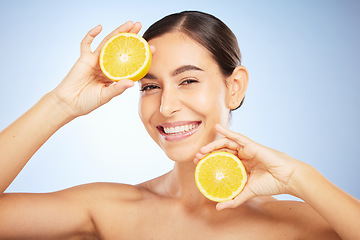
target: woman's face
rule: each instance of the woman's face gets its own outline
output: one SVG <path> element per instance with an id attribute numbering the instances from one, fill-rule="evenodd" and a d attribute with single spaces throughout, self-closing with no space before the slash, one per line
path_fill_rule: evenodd
<path id="1" fill-rule="evenodd" d="M 216 63 L 205 48 L 181 32 L 172 32 L 150 40 L 149 44 L 155 46 L 151 68 L 146 76 L 139 81 L 141 91 L 139 105 L 139 115 L 146 129 L 155 142 L 160 146 L 170 159 L 177 161 L 192 161 L 199 149 L 218 137 L 215 127 L 216 122 L 226 127 L 229 119 L 228 97 L 229 93 L 225 85 L 225 79 Z"/>

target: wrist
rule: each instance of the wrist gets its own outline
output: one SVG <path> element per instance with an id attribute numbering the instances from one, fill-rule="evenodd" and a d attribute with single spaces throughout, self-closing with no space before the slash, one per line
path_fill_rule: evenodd
<path id="1" fill-rule="evenodd" d="M 313 167 L 310 165 L 306 163 L 302 162 L 299 161 L 298 165 L 295 170 L 289 188 L 290 194 L 295 196 L 307 202 L 307 198 L 312 196 L 310 195 L 316 193 L 318 184 L 321 182 L 324 177 Z"/>
<path id="2" fill-rule="evenodd" d="M 41 98 L 40 103 L 43 103 L 44 107 L 44 111 L 46 111 L 46 115 L 45 115 L 50 122 L 51 123 L 56 125 L 60 127 L 64 125 L 74 119 L 76 117 L 69 110 L 68 106 L 61 101 L 61 99 L 57 97 L 57 95 L 52 92 L 49 92 Z"/>

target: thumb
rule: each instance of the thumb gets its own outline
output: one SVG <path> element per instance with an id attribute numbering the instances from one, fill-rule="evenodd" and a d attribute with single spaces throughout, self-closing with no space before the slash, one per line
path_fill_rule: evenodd
<path id="1" fill-rule="evenodd" d="M 102 96 L 101 96 L 103 101 L 102 102 L 104 103 L 108 102 L 113 98 L 121 94 L 127 89 L 134 86 L 134 82 L 132 80 L 126 79 L 125 80 L 121 80 L 118 82 L 110 85 L 106 87 L 102 90 Z"/>
<path id="2" fill-rule="evenodd" d="M 243 191 L 237 196 L 232 200 L 224 202 L 219 203 L 216 205 L 216 209 L 220 211 L 221 210 L 228 208 L 235 208 L 239 206 L 248 200 L 255 197 L 256 195 L 247 187 L 245 187 Z"/>

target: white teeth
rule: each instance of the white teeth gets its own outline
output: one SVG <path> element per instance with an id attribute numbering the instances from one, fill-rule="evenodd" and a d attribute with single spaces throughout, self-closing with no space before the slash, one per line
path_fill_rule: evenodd
<path id="1" fill-rule="evenodd" d="M 183 132 L 185 131 L 185 127 L 184 126 L 180 126 L 180 131 Z"/>
<path id="2" fill-rule="evenodd" d="M 189 125 L 185 125 L 184 127 L 184 131 L 189 131 Z"/>
<path id="3" fill-rule="evenodd" d="M 189 131 L 193 129 L 199 125 L 197 122 L 196 124 L 184 125 L 173 127 L 164 127 L 163 129 L 166 134 L 178 134 L 183 133 Z"/>

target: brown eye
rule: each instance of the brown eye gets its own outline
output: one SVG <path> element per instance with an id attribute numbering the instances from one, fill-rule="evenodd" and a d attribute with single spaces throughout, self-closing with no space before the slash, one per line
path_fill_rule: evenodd
<path id="1" fill-rule="evenodd" d="M 183 81 L 182 81 L 180 85 L 188 85 L 194 83 L 198 83 L 198 81 L 194 79 L 187 79 Z"/>
<path id="2" fill-rule="evenodd" d="M 141 88 L 140 91 L 145 92 L 146 91 L 150 91 L 155 89 L 159 89 L 160 87 L 156 85 L 152 85 L 148 84 L 150 85 L 146 85 Z"/>

